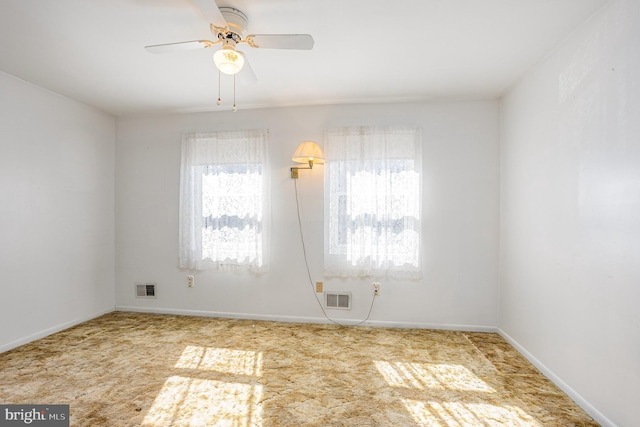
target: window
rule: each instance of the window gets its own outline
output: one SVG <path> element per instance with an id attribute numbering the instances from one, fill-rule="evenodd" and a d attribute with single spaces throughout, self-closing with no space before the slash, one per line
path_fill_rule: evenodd
<path id="1" fill-rule="evenodd" d="M 329 276 L 382 276 L 416 278 L 421 277 L 421 137 L 419 128 L 393 127 L 351 127 L 328 130 L 325 135 L 325 198 L 325 274 Z"/>
<path id="2" fill-rule="evenodd" d="M 266 170 L 268 130 L 244 131 L 187 134 L 183 136 L 182 151 L 180 199 L 180 245 L 179 268 L 194 269 L 241 270 L 256 272 L 266 271 L 268 242 L 268 183 Z"/>

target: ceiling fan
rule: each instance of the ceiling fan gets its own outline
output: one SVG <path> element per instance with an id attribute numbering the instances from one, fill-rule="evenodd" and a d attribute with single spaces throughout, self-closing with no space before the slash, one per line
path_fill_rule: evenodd
<path id="1" fill-rule="evenodd" d="M 214 36 L 214 41 L 208 40 L 197 40 L 146 46 L 147 51 L 153 53 L 165 53 L 177 51 L 205 48 L 210 48 L 218 45 L 222 47 L 214 53 L 214 62 L 221 73 L 235 75 L 244 68 L 243 77 L 252 80 L 256 80 L 255 74 L 245 58 L 244 53 L 236 49 L 237 44 L 244 43 L 254 48 L 311 50 L 315 42 L 310 34 L 247 34 L 248 18 L 242 11 L 232 7 L 218 7 L 214 0 L 194 0 L 204 16 L 210 23 L 210 29 Z"/>

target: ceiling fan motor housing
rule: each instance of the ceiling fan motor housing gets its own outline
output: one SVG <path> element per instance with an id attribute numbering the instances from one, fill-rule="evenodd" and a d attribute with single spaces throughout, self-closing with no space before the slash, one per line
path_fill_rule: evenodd
<path id="1" fill-rule="evenodd" d="M 240 10 L 230 7 L 220 7 L 219 9 L 227 23 L 227 31 L 211 25 L 212 32 L 217 35 L 219 39 L 233 39 L 236 43 L 244 40 L 247 34 L 248 19 L 246 15 Z"/>

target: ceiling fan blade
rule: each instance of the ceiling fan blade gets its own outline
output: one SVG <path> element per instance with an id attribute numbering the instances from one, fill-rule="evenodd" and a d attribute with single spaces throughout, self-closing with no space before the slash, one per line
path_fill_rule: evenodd
<path id="1" fill-rule="evenodd" d="M 189 41 L 172 43 L 155 45 L 145 46 L 146 50 L 151 53 L 165 53 L 188 50 L 191 50 L 203 48 L 207 48 L 211 47 L 217 43 L 207 40 L 195 40 L 193 41 Z"/>
<path id="2" fill-rule="evenodd" d="M 248 84 L 252 84 L 257 82 L 257 78 L 249 62 L 247 57 L 243 54 L 244 59 L 245 59 L 243 67 L 238 74 L 238 78 L 240 83 L 244 85 Z"/>
<path id="3" fill-rule="evenodd" d="M 214 0 L 194 0 L 203 15 L 208 21 L 211 25 L 212 24 L 217 27 L 222 28 L 226 27 L 227 23 L 225 19 Z"/>
<path id="4" fill-rule="evenodd" d="M 247 43 L 252 47 L 257 48 L 281 49 L 311 50 L 315 44 L 312 36 L 308 34 L 257 34 L 247 36 L 246 39 Z"/>

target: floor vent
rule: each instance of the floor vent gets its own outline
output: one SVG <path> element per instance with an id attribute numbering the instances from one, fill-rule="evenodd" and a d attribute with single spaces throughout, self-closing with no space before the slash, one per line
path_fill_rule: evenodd
<path id="1" fill-rule="evenodd" d="M 351 310 L 351 293 L 347 292 L 334 293 L 328 293 L 328 292 L 324 294 L 325 296 L 325 307 L 328 308 L 342 309 Z"/>
<path id="2" fill-rule="evenodd" d="M 135 286 L 136 294 L 136 298 L 156 298 L 156 283 L 136 283 Z"/>

